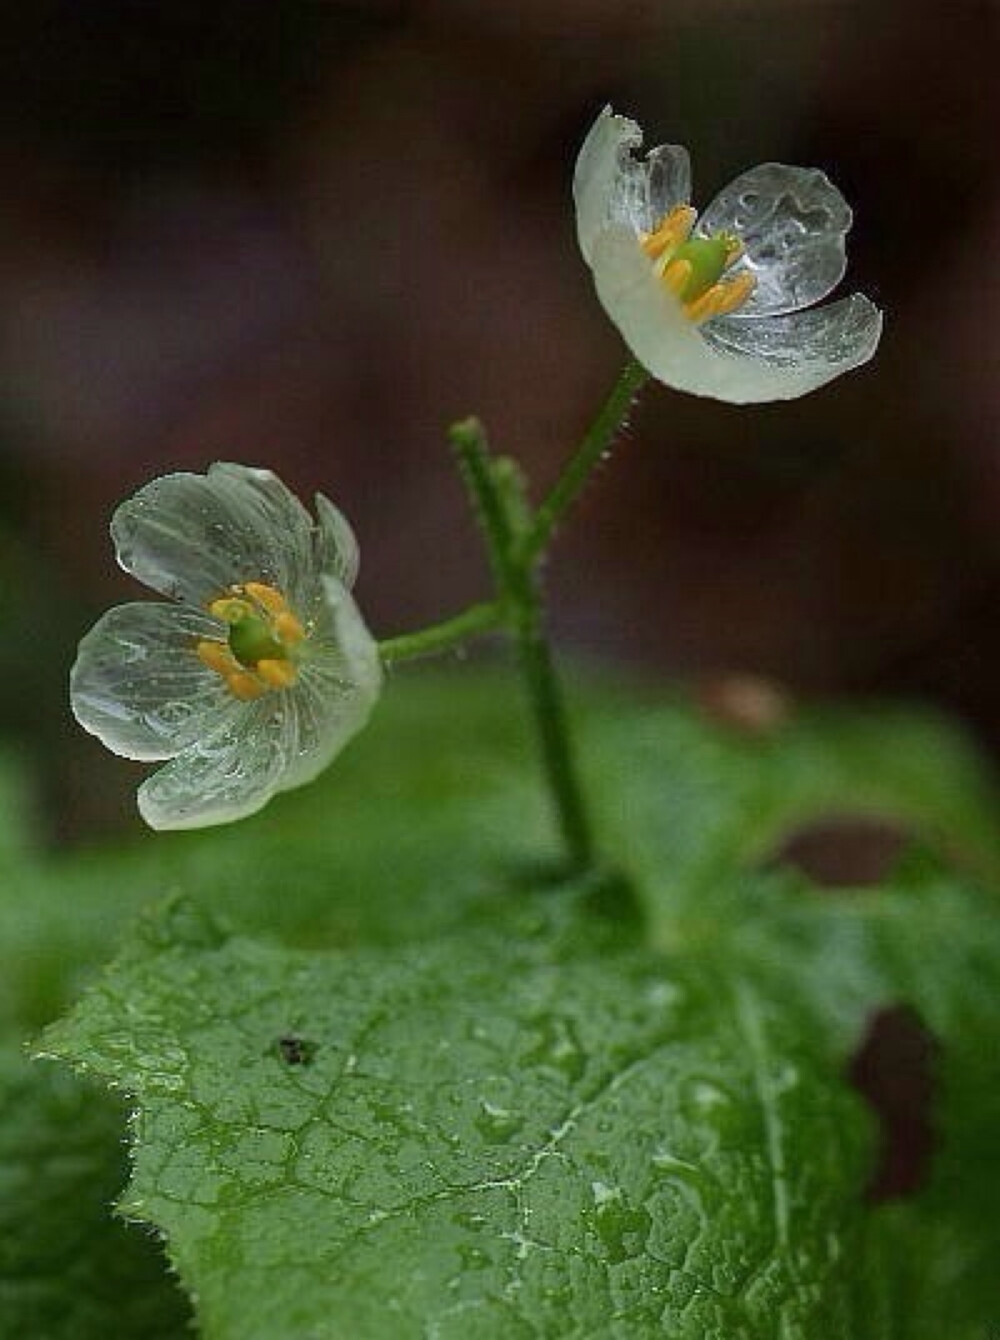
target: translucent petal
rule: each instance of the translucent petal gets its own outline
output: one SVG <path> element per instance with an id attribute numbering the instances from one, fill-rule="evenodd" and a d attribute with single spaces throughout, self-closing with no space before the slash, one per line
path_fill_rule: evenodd
<path id="1" fill-rule="evenodd" d="M 237 465 L 215 464 L 206 475 L 178 473 L 154 480 L 117 509 L 111 527 L 120 565 L 156 591 L 202 606 L 236 582 L 259 581 L 278 587 L 294 604 L 308 597 L 315 584 L 312 556 L 313 523 L 304 507 L 273 473 Z"/>
<path id="2" fill-rule="evenodd" d="M 79 723 L 115 753 L 132 759 L 159 760 L 173 757 L 201 735 L 212 732 L 239 707 L 220 677 L 199 662 L 193 644 L 204 638 L 220 639 L 221 624 L 196 610 L 152 601 L 116 607 L 107 612 L 83 638 L 71 675 L 71 706 Z"/>
<path id="3" fill-rule="evenodd" d="M 737 313 L 741 318 L 795 311 L 821 300 L 838 284 L 846 269 L 845 236 L 851 226 L 852 212 L 843 197 L 822 171 L 768 162 L 743 173 L 718 194 L 698 221 L 696 233 L 734 232 L 742 242 L 746 251 L 731 273 L 746 269 L 756 277 L 756 288 Z"/>
<path id="4" fill-rule="evenodd" d="M 382 671 L 377 649 L 348 591 L 334 578 L 325 578 L 323 609 L 304 651 L 298 679 L 289 689 L 274 692 L 245 705 L 220 729 L 200 739 L 146 781 L 139 790 L 139 809 L 148 823 L 156 829 L 192 828 L 228 822 L 256 813 L 276 793 L 308 782 L 326 767 L 366 722 L 381 689 Z"/>
<path id="5" fill-rule="evenodd" d="M 280 783 L 282 791 L 308 782 L 321 772 L 366 722 L 382 688 L 383 673 L 378 650 L 348 590 L 333 578 L 324 579 L 324 613 L 310 640 L 307 657 L 302 661 L 298 683 L 287 695 L 296 719 L 297 752 Z"/>
<path id="6" fill-rule="evenodd" d="M 282 693 L 270 693 L 259 699 L 242 705 L 242 711 L 216 731 L 197 740 L 143 783 L 138 792 L 139 810 L 146 822 L 157 830 L 182 829 L 214 825 L 243 818 L 262 808 L 278 789 L 283 772 L 295 756 L 297 745 L 295 717 L 288 710 Z"/>
<path id="7" fill-rule="evenodd" d="M 642 131 L 634 121 L 615 114 L 607 106 L 599 115 L 587 136 L 577 158 L 573 185 L 579 245 L 587 262 L 592 264 L 593 249 L 599 236 L 608 226 L 627 225 L 634 233 L 651 231 L 671 208 L 690 199 L 691 189 L 690 160 L 686 149 L 676 145 L 666 145 L 653 149 L 643 161 L 634 157 L 642 142 Z"/>
<path id="8" fill-rule="evenodd" d="M 359 567 L 359 554 L 358 545 L 352 529 L 345 517 L 322 493 L 316 493 L 315 506 L 320 525 L 314 534 L 314 561 L 317 574 L 333 576 L 349 589 L 353 587 Z"/>
<path id="9" fill-rule="evenodd" d="M 599 299 L 638 360 L 660 381 L 681 390 L 734 403 L 755 403 L 799 397 L 868 359 L 874 351 L 881 328 L 881 313 L 860 295 L 831 306 L 791 316 L 746 321 L 720 317 L 700 328 L 691 324 L 678 301 L 660 281 L 631 231 L 621 227 L 607 230 L 595 246 L 593 268 Z"/>
<path id="10" fill-rule="evenodd" d="M 863 295 L 855 294 L 830 304 L 786 315 L 749 320 L 720 316 L 703 327 L 705 340 L 716 350 L 760 362 L 775 374 L 806 385 L 800 394 L 826 383 L 847 370 L 859 366 L 872 357 L 878 344 L 882 327 L 882 313 Z"/>

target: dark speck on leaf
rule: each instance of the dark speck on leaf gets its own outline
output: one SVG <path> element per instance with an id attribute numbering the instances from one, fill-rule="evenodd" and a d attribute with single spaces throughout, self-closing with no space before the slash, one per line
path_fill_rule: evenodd
<path id="1" fill-rule="evenodd" d="M 307 1065 L 311 1064 L 315 1056 L 316 1044 L 295 1034 L 289 1033 L 278 1038 L 275 1045 L 282 1060 L 290 1066 Z"/>
<path id="2" fill-rule="evenodd" d="M 878 1010 L 869 1021 L 867 1031 L 852 1059 L 848 1074 L 851 1083 L 871 1107 L 881 1128 L 881 1151 L 865 1193 L 868 1201 L 874 1204 L 915 1194 L 925 1182 L 934 1150 L 935 1138 L 932 1116 L 940 1054 L 937 1041 L 914 1010 L 906 1005 L 894 1005 Z"/>

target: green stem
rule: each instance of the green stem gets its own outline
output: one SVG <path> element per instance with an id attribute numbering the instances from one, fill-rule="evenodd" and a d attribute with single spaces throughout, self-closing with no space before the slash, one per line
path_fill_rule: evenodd
<path id="1" fill-rule="evenodd" d="M 650 375 L 638 362 L 631 360 L 623 370 L 611 393 L 555 484 L 536 511 L 533 522 L 523 542 L 523 557 L 526 562 L 532 562 L 544 553 L 557 526 L 582 492 L 597 465 L 607 456 L 616 435 L 620 430 L 635 398 Z"/>
<path id="2" fill-rule="evenodd" d="M 559 826 L 567 850 L 571 871 L 578 874 L 591 866 L 594 860 L 594 844 L 572 750 L 564 700 L 544 629 L 541 597 L 535 573 L 525 570 L 522 574 L 522 590 L 515 596 L 517 644 L 520 664 L 539 738 L 543 765 L 555 803 Z"/>
<path id="3" fill-rule="evenodd" d="M 483 534 L 496 587 L 503 592 L 508 592 L 515 574 L 512 554 L 514 535 L 510 504 L 498 482 L 483 425 L 476 418 L 469 418 L 453 425 L 449 431 L 449 437 L 480 528 Z"/>
<path id="4" fill-rule="evenodd" d="M 377 644 L 382 663 L 389 664 L 431 655 L 457 647 L 470 637 L 495 630 L 508 622 L 502 603 L 496 601 L 477 604 L 457 615 L 414 632 L 383 640 Z"/>
<path id="5" fill-rule="evenodd" d="M 537 560 L 524 543 L 535 521 L 528 522 L 528 510 L 519 476 L 511 461 L 491 456 L 483 427 L 473 418 L 452 426 L 450 437 L 487 546 L 494 577 L 517 640 L 518 656 L 539 740 L 543 764 L 572 871 L 581 872 L 593 863 L 594 844 L 572 753 L 564 702 L 545 634 L 541 593 L 537 573 Z"/>

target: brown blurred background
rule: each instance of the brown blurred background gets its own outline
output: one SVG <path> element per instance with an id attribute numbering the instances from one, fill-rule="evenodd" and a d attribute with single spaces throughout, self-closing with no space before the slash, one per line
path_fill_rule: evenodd
<path id="1" fill-rule="evenodd" d="M 646 393 L 628 440 L 561 540 L 549 570 L 555 622 L 564 647 L 659 676 L 761 671 L 805 692 L 921 694 L 964 712 L 993 746 L 999 745 L 1000 383 L 998 376 L 998 7 L 905 0 L 673 0 L 414 0 L 407 2 L 36 0 L 2 18 L 0 284 L 0 609 L 4 617 L 1 735 L 20 739 L 47 777 L 53 831 L 67 836 L 127 821 L 132 773 L 70 727 L 64 681 L 77 639 L 103 606 L 141 594 L 114 566 L 105 523 L 116 502 L 152 475 L 221 458 L 272 466 L 297 490 L 325 489 L 352 518 L 363 544 L 360 601 L 380 636 L 415 627 L 485 593 L 485 573 L 441 435 L 448 420 L 475 410 L 543 487 L 604 396 L 625 356 L 576 250 L 570 188 L 573 157 L 594 114 L 607 100 L 645 125 L 648 140 L 690 145 L 700 204 L 741 169 L 769 158 L 823 166 L 855 206 L 849 281 L 885 306 L 888 328 L 876 363 L 795 404 L 740 410 L 654 388 Z"/>

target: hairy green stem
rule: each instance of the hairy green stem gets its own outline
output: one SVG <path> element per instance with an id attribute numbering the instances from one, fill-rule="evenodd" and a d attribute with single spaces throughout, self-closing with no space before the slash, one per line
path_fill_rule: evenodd
<path id="1" fill-rule="evenodd" d="M 542 761 L 555 806 L 571 869 L 578 873 L 593 864 L 594 846 L 571 746 L 564 702 L 545 634 L 541 592 L 537 572 L 537 559 L 527 551 L 524 541 L 532 522 L 517 469 L 508 459 L 491 457 L 484 431 L 477 420 L 469 419 L 452 427 L 450 437 L 488 549 L 493 573 L 505 607 L 509 609 L 523 676 L 539 740 Z"/>
<path id="2" fill-rule="evenodd" d="M 470 418 L 453 425 L 449 431 L 449 437 L 475 514 L 484 538 L 496 587 L 506 594 L 515 576 L 513 553 L 515 535 L 512 500 L 509 494 L 511 480 L 505 471 L 503 485 L 499 482 L 494 461 L 490 454 L 485 429 L 478 419 Z"/>
<path id="3" fill-rule="evenodd" d="M 594 842 L 579 780 L 569 732 L 565 704 L 544 628 L 542 602 L 536 573 L 525 570 L 521 595 L 516 601 L 516 632 L 519 660 L 538 734 L 543 764 L 555 804 L 559 824 L 572 872 L 579 873 L 594 865 Z"/>
<path id="4" fill-rule="evenodd" d="M 628 363 L 602 409 L 552 489 L 534 514 L 529 507 L 517 463 L 491 454 L 483 426 L 473 417 L 452 426 L 449 438 L 485 542 L 497 594 L 495 601 L 472 606 L 455 617 L 418 631 L 379 642 L 380 658 L 387 664 L 428 655 L 458 646 L 469 637 L 506 626 L 516 638 L 519 660 L 537 732 L 543 764 L 571 868 L 578 873 L 594 866 L 594 844 L 569 734 L 566 709 L 546 635 L 539 567 L 556 528 L 582 491 L 600 460 L 605 457 L 648 373 L 637 362 Z"/>
<path id="5" fill-rule="evenodd" d="M 607 456 L 616 434 L 620 431 L 634 400 L 650 375 L 638 362 L 631 360 L 622 371 L 611 393 L 552 489 L 539 506 L 523 543 L 524 561 L 531 562 L 543 555 L 557 526 L 582 492 L 597 465 Z"/>
<path id="6" fill-rule="evenodd" d="M 504 606 L 498 601 L 475 604 L 457 615 L 414 632 L 382 640 L 378 644 L 379 654 L 384 664 L 410 660 L 450 650 L 462 644 L 470 637 L 498 629 L 508 622 Z"/>

